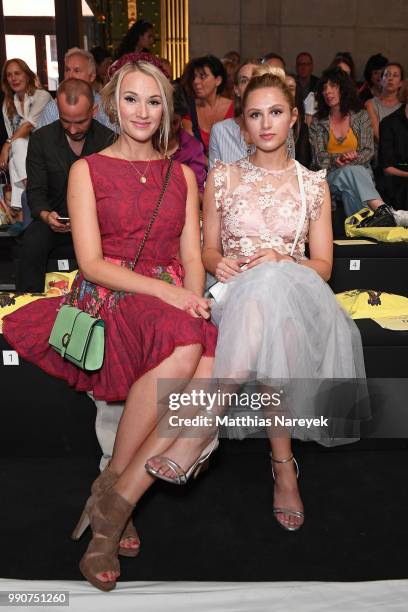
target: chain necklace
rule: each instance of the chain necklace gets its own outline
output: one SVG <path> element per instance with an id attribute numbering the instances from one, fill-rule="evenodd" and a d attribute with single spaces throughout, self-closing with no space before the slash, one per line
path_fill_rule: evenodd
<path id="1" fill-rule="evenodd" d="M 145 168 L 143 172 L 142 172 L 137 168 L 134 166 L 133 162 L 126 158 L 126 157 L 121 151 L 117 151 L 123 159 L 129 163 L 133 170 L 137 174 L 139 178 L 139 182 L 142 184 L 146 184 L 147 182 L 147 175 L 152 159 L 149 159 Z"/>
<path id="2" fill-rule="evenodd" d="M 130 160 L 126 160 L 137 174 L 139 175 L 139 182 L 144 185 L 147 181 L 147 177 L 146 176 L 150 167 L 151 159 L 149 159 L 146 167 L 144 171 L 142 172 L 137 168 L 136 168 Z"/>

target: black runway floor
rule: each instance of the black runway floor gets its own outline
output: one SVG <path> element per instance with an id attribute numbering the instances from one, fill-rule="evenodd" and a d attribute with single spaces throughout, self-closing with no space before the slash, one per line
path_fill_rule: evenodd
<path id="1" fill-rule="evenodd" d="M 358 581 L 408 578 L 406 555 L 408 536 L 405 517 L 408 504 L 408 488 L 406 484 L 407 440 L 362 441 L 348 446 L 326 449 L 313 444 L 295 443 L 295 453 L 300 463 L 301 475 L 300 484 L 306 511 L 305 527 L 299 533 L 287 533 L 277 526 L 272 515 L 272 481 L 266 440 L 227 441 L 223 440 L 206 473 L 184 488 L 160 482 L 154 485 L 136 509 L 134 517 L 142 540 L 142 551 L 137 559 L 121 559 L 121 580 L 282 581 Z M 81 580 L 78 563 L 90 538 L 89 529 L 78 544 L 70 540 L 69 535 L 81 511 L 92 481 L 97 475 L 99 456 L 85 457 L 2 457 L 0 461 L 0 539 L 1 543 L 0 574 L 1 578 Z"/>

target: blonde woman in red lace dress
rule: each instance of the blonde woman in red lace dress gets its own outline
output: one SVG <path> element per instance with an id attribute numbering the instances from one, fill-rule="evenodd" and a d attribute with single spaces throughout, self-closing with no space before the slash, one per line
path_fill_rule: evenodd
<path id="1" fill-rule="evenodd" d="M 204 276 L 200 248 L 198 190 L 193 171 L 174 161 L 167 190 L 156 220 L 134 271 L 128 268 L 135 256 L 156 205 L 170 162 L 164 155 L 167 145 L 172 107 L 172 90 L 167 79 L 158 68 L 145 62 L 127 63 L 118 71 L 103 93 L 107 109 L 120 123 L 120 133 L 116 142 L 103 151 L 78 161 L 73 165 L 69 180 L 68 201 L 74 245 L 80 270 L 71 289 L 75 304 L 93 314 L 104 299 L 99 315 L 105 321 L 105 361 L 100 371 L 88 373 L 63 360 L 47 343 L 61 300 L 56 298 L 30 304 L 4 319 L 3 328 L 6 339 L 24 358 L 37 364 L 50 374 L 65 379 L 78 390 L 92 392 L 94 398 L 113 402 L 127 400 L 119 427 L 111 464 L 92 485 L 92 493 L 73 535 L 76 540 L 90 523 L 94 537 L 80 563 L 81 572 L 94 586 L 105 591 L 113 589 L 120 572 L 118 554 L 134 556 L 138 553 L 137 536 L 130 521 L 136 503 L 155 480 L 144 468 L 147 458 L 165 450 L 169 441 L 158 435 L 157 379 L 187 379 L 211 376 L 216 340 L 216 328 L 210 321 L 209 302 L 203 298 Z M 201 450 L 187 449 L 180 463 L 185 473 L 197 459 Z"/>

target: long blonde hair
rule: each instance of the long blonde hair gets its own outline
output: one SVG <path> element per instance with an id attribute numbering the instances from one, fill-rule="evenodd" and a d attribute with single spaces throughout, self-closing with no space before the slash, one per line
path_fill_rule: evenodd
<path id="1" fill-rule="evenodd" d="M 36 75 L 29 67 L 24 60 L 18 58 L 14 58 L 6 61 L 3 67 L 1 81 L 2 79 L 2 89 L 5 95 L 5 99 L 4 99 L 7 117 L 11 121 L 18 112 L 14 103 L 14 93 L 7 80 L 7 69 L 12 62 L 16 63 L 22 71 L 28 76 L 27 92 L 26 90 L 27 95 L 33 95 L 36 89 Z"/>
<path id="2" fill-rule="evenodd" d="M 126 75 L 137 71 L 154 78 L 159 88 L 163 107 L 163 112 L 159 128 L 153 136 L 153 146 L 159 151 L 165 155 L 167 151 L 171 124 L 171 120 L 173 113 L 173 89 L 170 83 L 162 71 L 152 64 L 142 61 L 126 63 L 122 68 L 116 72 L 111 80 L 100 92 L 104 109 L 112 123 L 116 123 L 121 127 L 121 119 L 119 110 L 120 88 L 123 80 Z"/>

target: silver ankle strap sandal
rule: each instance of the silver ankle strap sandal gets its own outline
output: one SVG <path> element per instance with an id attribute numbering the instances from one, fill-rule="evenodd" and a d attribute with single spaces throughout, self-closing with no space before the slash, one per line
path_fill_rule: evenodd
<path id="1" fill-rule="evenodd" d="M 304 525 L 303 521 L 300 525 L 293 525 L 287 524 L 278 519 L 278 516 L 282 514 L 286 514 L 293 517 L 303 519 L 304 522 L 305 517 L 304 512 L 287 508 L 273 507 L 273 514 L 276 520 L 280 527 L 287 531 L 291 531 L 292 532 L 297 531 Z M 273 463 L 278 463 L 283 464 L 292 461 L 294 462 L 296 470 L 296 477 L 299 478 L 299 469 L 298 464 L 292 453 L 290 457 L 280 460 L 274 458 L 270 453 L 271 460 L 271 464 L 273 479 L 276 480 L 276 479 L 273 467 Z"/>

